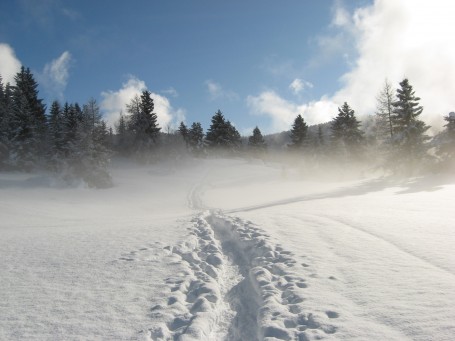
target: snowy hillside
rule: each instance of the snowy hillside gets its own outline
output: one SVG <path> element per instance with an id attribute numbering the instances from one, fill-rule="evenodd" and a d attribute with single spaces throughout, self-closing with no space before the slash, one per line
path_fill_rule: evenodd
<path id="1" fill-rule="evenodd" d="M 115 187 L 104 190 L 62 187 L 47 175 L 0 173 L 0 340 L 399 340 L 452 340 L 455 333 L 455 255 L 455 214 L 451 203 L 455 194 L 455 180 L 438 177 L 398 180 L 379 178 L 333 182 L 302 178 L 296 170 L 255 161 L 217 159 L 145 166 L 117 164 L 112 172 Z"/>

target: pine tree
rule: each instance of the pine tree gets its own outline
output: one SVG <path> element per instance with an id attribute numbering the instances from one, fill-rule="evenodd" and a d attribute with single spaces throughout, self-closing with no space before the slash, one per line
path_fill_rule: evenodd
<path id="1" fill-rule="evenodd" d="M 8 159 L 9 154 L 8 150 L 9 142 L 9 118 L 10 112 L 9 112 L 7 96 L 6 92 L 6 88 L 3 84 L 1 76 L 0 77 L 0 168 L 4 167 Z"/>
<path id="2" fill-rule="evenodd" d="M 65 157 L 68 158 L 72 155 L 77 152 L 77 135 L 82 118 L 82 113 L 78 104 L 70 104 L 66 102 L 63 107 L 62 113 L 63 119 L 63 136 L 62 147 Z"/>
<path id="3" fill-rule="evenodd" d="M 260 130 L 257 126 L 253 129 L 253 134 L 249 137 L 248 142 L 248 144 L 249 148 L 255 152 L 265 150 L 267 147 L 266 143 Z"/>
<path id="4" fill-rule="evenodd" d="M 36 166 L 45 153 L 46 129 L 46 124 L 45 107 L 38 95 L 37 84 L 29 68 L 22 67 L 20 72 L 15 75 L 15 81 L 16 85 L 12 88 L 12 105 L 10 127 L 12 134 L 10 147 L 12 152 L 10 155 L 12 156 L 11 163 L 16 166 L 21 168 L 30 169 Z"/>
<path id="5" fill-rule="evenodd" d="M 219 109 L 212 118 L 211 123 L 206 135 L 206 140 L 209 147 L 213 149 L 221 149 L 232 152 L 238 150 L 241 146 L 241 138 L 240 134 L 230 121 L 225 119 L 223 115 Z"/>
<path id="6" fill-rule="evenodd" d="M 147 136 L 149 140 L 153 141 L 153 143 L 156 143 L 158 135 L 161 129 L 158 125 L 157 121 L 157 117 L 156 113 L 153 113 L 154 108 L 154 104 L 150 91 L 144 90 L 141 96 L 141 110 L 144 117 L 144 121 L 145 125 L 144 127 L 144 131 Z"/>
<path id="7" fill-rule="evenodd" d="M 238 131 L 232 123 L 228 120 L 229 121 L 226 121 L 227 142 L 227 146 L 231 151 L 235 151 L 239 150 L 242 144 L 241 137 L 240 133 Z"/>
<path id="8" fill-rule="evenodd" d="M 227 139 L 226 122 L 222 113 L 219 109 L 214 115 L 211 120 L 211 124 L 207 132 L 206 136 L 206 140 L 208 144 L 211 148 L 222 147 L 226 147 L 227 143 Z"/>
<path id="9" fill-rule="evenodd" d="M 134 148 L 140 152 L 150 151 L 151 146 L 157 142 L 158 136 L 161 129 L 158 125 L 157 120 L 157 115 L 153 113 L 154 107 L 154 103 L 150 91 L 144 90 L 141 95 L 134 98 L 131 101 L 127 106 L 127 110 L 130 115 L 129 124 L 129 129 L 134 137 Z"/>
<path id="10" fill-rule="evenodd" d="M 437 149 L 437 153 L 441 158 L 443 163 L 448 167 L 455 167 L 455 112 L 451 112 L 443 118 L 447 123 L 444 125 L 445 129 L 440 135 L 440 139 L 441 141 Z"/>
<path id="11" fill-rule="evenodd" d="M 59 168 L 58 164 L 63 156 L 64 148 L 64 142 L 65 132 L 64 119 L 62 109 L 60 103 L 57 101 L 53 101 L 51 105 L 49 117 L 48 122 L 49 144 L 49 158 L 52 166 L 55 169 Z"/>
<path id="12" fill-rule="evenodd" d="M 363 133 L 360 129 L 360 121 L 357 120 L 354 110 L 345 102 L 342 107 L 338 108 L 338 115 L 332 120 L 331 127 L 331 136 L 332 150 L 340 156 L 349 156 L 360 157 L 363 138 Z"/>
<path id="13" fill-rule="evenodd" d="M 127 151 L 129 147 L 128 131 L 127 126 L 127 122 L 125 117 L 121 111 L 119 119 L 115 127 L 116 129 L 116 134 L 115 149 L 121 153 L 123 153 Z"/>
<path id="14" fill-rule="evenodd" d="M 183 121 L 181 121 L 178 130 L 179 134 L 180 134 L 187 145 L 188 145 L 188 138 L 189 130 L 186 125 L 185 125 Z"/>
<path id="15" fill-rule="evenodd" d="M 424 122 L 418 119 L 424 109 L 419 104 L 420 98 L 415 96 L 415 92 L 407 79 L 405 79 L 400 83 L 400 87 L 397 91 L 397 101 L 392 103 L 393 109 L 393 129 L 394 133 L 393 142 L 394 156 L 396 164 L 406 164 L 412 168 L 415 162 L 426 158 L 427 154 L 428 146 L 426 142 L 430 139 L 425 133 L 429 128 Z"/>
<path id="16" fill-rule="evenodd" d="M 193 122 L 189 130 L 188 129 L 187 141 L 188 139 L 188 144 L 192 151 L 196 154 L 200 154 L 204 147 L 204 134 L 203 129 L 201 123 L 197 122 Z"/>
<path id="17" fill-rule="evenodd" d="M 291 142 L 288 146 L 293 149 L 300 149 L 304 147 L 307 143 L 307 140 L 308 126 L 305 122 L 302 116 L 299 114 L 295 119 L 290 132 Z"/>

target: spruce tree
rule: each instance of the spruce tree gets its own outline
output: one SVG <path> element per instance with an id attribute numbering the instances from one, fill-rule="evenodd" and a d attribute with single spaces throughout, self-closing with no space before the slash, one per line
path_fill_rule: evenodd
<path id="1" fill-rule="evenodd" d="M 0 74 L 0 168 L 3 168 L 8 159 L 9 153 L 9 133 L 10 135 L 9 128 L 9 112 L 7 96 L 6 92 L 6 88 L 3 84 L 2 79 Z"/>
<path id="2" fill-rule="evenodd" d="M 59 168 L 59 164 L 63 156 L 64 148 L 65 129 L 64 120 L 62 109 L 60 103 L 57 101 L 53 101 L 51 105 L 50 110 L 48 122 L 49 146 L 49 157 L 51 164 L 51 166 L 55 169 Z"/>
<path id="3" fill-rule="evenodd" d="M 415 92 L 407 79 L 405 79 L 400 83 L 400 87 L 397 91 L 397 101 L 392 103 L 393 109 L 393 127 L 394 135 L 393 139 L 394 161 L 397 165 L 401 165 L 406 164 L 412 168 L 415 162 L 426 158 L 428 147 L 427 142 L 430 138 L 424 133 L 430 128 L 422 121 L 418 119 L 424 109 L 419 104 L 420 98 L 415 96 Z"/>
<path id="4" fill-rule="evenodd" d="M 116 134 L 115 149 L 121 153 L 123 153 L 127 151 L 129 146 L 128 145 L 128 137 L 127 122 L 125 117 L 121 111 L 119 119 L 116 125 L 115 126 L 116 130 Z"/>
<path id="5" fill-rule="evenodd" d="M 156 143 L 159 133 L 161 129 L 158 125 L 157 120 L 157 115 L 153 112 L 154 108 L 154 103 L 152 97 L 151 99 L 151 94 L 148 90 L 144 90 L 141 95 L 141 111 L 143 116 L 144 122 L 144 131 L 148 140 Z"/>
<path id="6" fill-rule="evenodd" d="M 455 167 L 455 112 L 451 112 L 443 118 L 447 123 L 444 125 L 445 129 L 440 135 L 440 142 L 437 149 L 437 153 L 441 158 L 444 165 L 451 168 Z"/>
<path id="7" fill-rule="evenodd" d="M 302 116 L 299 114 L 295 119 L 290 132 L 291 142 L 288 146 L 293 149 L 300 149 L 304 147 L 306 145 L 307 141 L 308 126 L 305 122 Z"/>
<path id="8" fill-rule="evenodd" d="M 228 120 L 227 122 L 226 120 L 226 127 L 227 137 L 226 139 L 227 143 L 226 143 L 228 148 L 232 151 L 238 151 L 242 145 L 241 136 L 240 134 L 233 124 Z"/>
<path id="9" fill-rule="evenodd" d="M 248 141 L 248 145 L 250 149 L 256 152 L 265 150 L 267 147 L 266 143 L 260 130 L 257 126 L 253 129 L 253 134 L 249 137 Z"/>
<path id="10" fill-rule="evenodd" d="M 240 134 L 230 121 L 225 119 L 221 111 L 219 109 L 212 118 L 211 123 L 206 135 L 206 141 L 209 147 L 213 149 L 219 149 L 229 151 L 231 152 L 236 151 L 241 147 L 241 138 Z"/>
<path id="11" fill-rule="evenodd" d="M 208 145 L 212 148 L 226 147 L 227 141 L 226 121 L 221 111 L 219 109 L 214 115 L 211 120 L 211 124 L 206 134 L 206 140 Z"/>
<path id="12" fill-rule="evenodd" d="M 345 102 L 342 107 L 338 108 L 338 115 L 332 120 L 331 127 L 331 136 L 332 150 L 340 156 L 347 156 L 360 157 L 363 138 L 363 133 L 360 129 L 360 121 L 357 120 L 354 110 Z"/>
<path id="13" fill-rule="evenodd" d="M 12 105 L 10 127 L 12 133 L 10 146 L 12 159 L 10 160 L 12 164 L 20 168 L 30 169 L 36 166 L 45 153 L 46 129 L 46 122 L 45 107 L 41 99 L 38 98 L 37 84 L 29 68 L 22 67 L 20 71 L 15 76 L 15 85 L 12 89 Z"/>
<path id="14" fill-rule="evenodd" d="M 187 145 L 188 145 L 188 138 L 189 130 L 183 121 L 181 121 L 178 130 L 179 134 L 180 134 Z"/>
<path id="15" fill-rule="evenodd" d="M 197 122 L 193 122 L 188 132 L 187 138 L 189 146 L 194 153 L 199 154 L 203 150 L 204 146 L 204 134 L 203 129 L 201 123 Z"/>
<path id="16" fill-rule="evenodd" d="M 137 152 L 145 152 L 150 151 L 151 146 L 156 143 L 161 129 L 158 125 L 157 120 L 157 115 L 153 113 L 154 107 L 154 103 L 150 91 L 144 90 L 139 98 L 139 96 L 134 97 L 127 106 L 127 111 L 130 115 L 129 120 L 129 129 L 134 139 L 134 147 Z"/>

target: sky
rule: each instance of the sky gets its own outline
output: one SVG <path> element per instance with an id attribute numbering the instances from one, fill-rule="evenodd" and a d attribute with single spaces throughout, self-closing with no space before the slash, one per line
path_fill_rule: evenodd
<path id="1" fill-rule="evenodd" d="M 85 103 L 91 98 L 96 99 L 107 122 L 113 126 L 131 98 L 145 89 L 151 91 L 160 125 L 164 131 L 176 128 L 181 120 L 190 126 L 192 122 L 201 122 L 206 131 L 214 112 L 221 110 L 243 135 L 249 135 L 256 125 L 264 134 L 289 130 L 296 115 L 301 114 L 309 125 L 327 122 L 337 115 L 337 108 L 347 101 L 360 118 L 374 114 L 377 96 L 387 79 L 395 88 L 407 77 L 424 107 L 422 118 L 434 127 L 441 128 L 444 116 L 455 109 L 455 3 L 450 0 L 326 0 L 318 1 L 302 0 L 276 1 L 272 0 L 230 1 L 210 0 L 176 1 L 153 0 L 115 1 L 12 0 L 0 2 L 0 74 L 5 82 L 14 82 L 14 75 L 22 65 L 30 68 L 39 84 L 40 95 L 48 105 L 54 100 Z"/>

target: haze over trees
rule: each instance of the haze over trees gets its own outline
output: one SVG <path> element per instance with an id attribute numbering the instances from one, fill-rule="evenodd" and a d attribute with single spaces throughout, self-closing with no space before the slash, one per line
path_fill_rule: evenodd
<path id="1" fill-rule="evenodd" d="M 6 170 L 22 170 L 47 169 L 56 172 L 61 178 L 70 183 L 81 179 L 91 186 L 104 187 L 112 185 L 107 166 L 113 156 L 131 157 L 142 162 L 157 162 L 165 157 L 176 157 L 187 153 L 197 157 L 222 155 L 227 156 L 241 156 L 250 153 L 256 157 L 270 157 L 271 153 L 291 153 L 294 160 L 302 160 L 308 169 L 320 167 L 322 161 L 343 165 L 359 162 L 363 162 L 397 173 L 409 174 L 438 169 L 448 169 L 454 166 L 455 132 L 455 114 L 451 113 L 444 117 L 446 124 L 443 131 L 431 138 L 427 133 L 429 126 L 420 119 L 423 109 L 408 79 L 404 79 L 396 90 L 386 81 L 377 98 L 377 109 L 366 129 L 347 102 L 340 106 L 332 121 L 309 127 L 302 115 L 298 113 L 288 133 L 263 136 L 261 130 L 256 126 L 249 137 L 243 138 L 233 123 L 219 110 L 213 114 L 210 125 L 205 133 L 200 122 L 193 122 L 189 127 L 182 121 L 176 131 L 162 132 L 151 93 L 147 90 L 132 98 L 120 114 L 113 133 L 102 118 L 98 104 L 93 98 L 83 104 L 53 101 L 47 110 L 38 92 L 38 84 L 29 68 L 22 67 L 15 77 L 15 85 L 3 84 L 0 76 L 0 168 Z"/>

